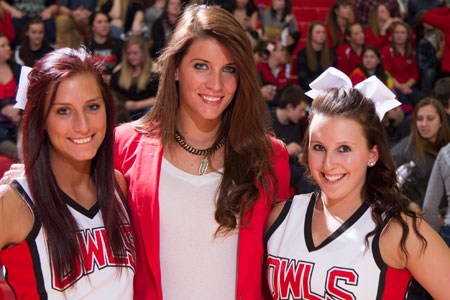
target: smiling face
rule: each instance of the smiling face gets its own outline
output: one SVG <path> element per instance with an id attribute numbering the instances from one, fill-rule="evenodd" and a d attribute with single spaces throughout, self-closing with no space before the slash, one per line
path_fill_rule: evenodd
<path id="1" fill-rule="evenodd" d="M 435 142 L 440 128 L 441 126 L 441 122 L 440 117 L 434 106 L 430 105 L 426 105 L 419 108 L 417 112 L 416 121 L 416 125 L 419 133 L 421 137 L 433 143 Z"/>
<path id="2" fill-rule="evenodd" d="M 308 164 L 312 175 L 326 197 L 330 201 L 362 201 L 361 195 L 361 191 L 365 181 L 366 170 L 370 162 L 375 162 L 378 158 L 378 153 L 376 145 L 372 150 L 368 148 L 367 140 L 363 132 L 362 126 L 357 122 L 351 119 L 338 117 L 333 117 L 320 114 L 314 116 L 310 124 L 309 131 Z"/>
<path id="3" fill-rule="evenodd" d="M 203 122 L 211 122 L 216 124 L 220 122 L 222 114 L 232 100 L 237 89 L 238 77 L 235 63 L 225 47 L 216 40 L 212 38 L 198 39 L 193 42 L 182 59 L 180 64 L 176 70 L 176 79 L 179 83 L 179 92 L 180 102 L 179 113 L 182 118 L 187 118 L 199 124 Z"/>
<path id="4" fill-rule="evenodd" d="M 374 73 L 377 67 L 380 62 L 380 60 L 376 53 L 373 51 L 369 49 L 366 49 L 362 57 L 362 64 L 366 69 L 369 73 Z"/>
<path id="5" fill-rule="evenodd" d="M 101 91 L 94 76 L 90 74 L 77 74 L 61 82 L 55 96 L 54 102 L 50 108 L 46 124 L 46 130 L 50 143 L 50 159 L 54 161 L 61 160 L 71 163 L 85 162 L 94 158 L 98 150 L 104 139 L 106 132 L 106 114 L 105 105 Z"/>

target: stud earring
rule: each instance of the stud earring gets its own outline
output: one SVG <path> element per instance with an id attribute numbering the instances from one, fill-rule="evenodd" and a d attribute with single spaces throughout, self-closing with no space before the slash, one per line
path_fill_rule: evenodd
<path id="1" fill-rule="evenodd" d="M 376 163 L 372 161 L 370 162 L 369 163 L 369 167 L 373 167 L 375 164 Z"/>

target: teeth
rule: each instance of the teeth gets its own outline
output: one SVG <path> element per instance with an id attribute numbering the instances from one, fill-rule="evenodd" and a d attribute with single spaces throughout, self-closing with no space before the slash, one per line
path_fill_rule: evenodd
<path id="1" fill-rule="evenodd" d="M 340 174 L 342 175 L 324 175 L 324 176 L 328 181 L 333 182 L 337 181 L 342 178 L 345 174 Z"/>
<path id="2" fill-rule="evenodd" d="M 91 141 L 92 137 L 86 137 L 88 138 L 78 139 L 71 139 L 74 143 L 79 144 L 83 144 L 87 143 Z"/>
<path id="3" fill-rule="evenodd" d="M 214 97 L 206 96 L 202 95 L 202 98 L 208 101 L 214 101 L 212 102 L 217 101 L 218 101 L 222 98 L 220 97 Z"/>

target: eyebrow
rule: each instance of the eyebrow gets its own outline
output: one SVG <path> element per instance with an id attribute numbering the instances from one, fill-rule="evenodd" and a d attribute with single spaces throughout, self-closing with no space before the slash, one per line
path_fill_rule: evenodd
<path id="1" fill-rule="evenodd" d="M 191 62 L 197 61 L 201 61 L 206 63 L 210 63 L 210 61 L 200 58 L 193 58 L 192 60 L 191 58 Z M 238 65 L 234 62 L 229 62 L 231 63 L 226 64 L 226 66 L 233 65 Z"/>
<path id="2" fill-rule="evenodd" d="M 358 144 L 353 142 L 347 141 L 343 141 L 336 143 L 339 145 L 344 145 L 349 144 L 354 145 Z M 319 143 L 324 144 L 321 141 L 317 140 L 310 140 L 310 143 Z"/>
<path id="3" fill-rule="evenodd" d="M 87 103 L 94 102 L 102 98 L 102 96 L 98 96 L 98 97 L 90 99 L 86 101 Z M 51 105 L 71 105 L 71 103 L 65 102 L 55 102 Z"/>

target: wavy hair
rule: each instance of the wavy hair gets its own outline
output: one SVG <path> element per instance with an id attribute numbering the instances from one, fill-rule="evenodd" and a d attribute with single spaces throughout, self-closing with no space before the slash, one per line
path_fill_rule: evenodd
<path id="1" fill-rule="evenodd" d="M 418 231 L 417 224 L 419 217 L 413 212 L 408 209 L 408 200 L 402 195 L 396 179 L 396 167 L 390 152 L 389 147 L 384 129 L 376 112 L 375 107 L 372 101 L 364 97 L 358 90 L 351 88 L 350 90 L 338 89 L 331 89 L 323 96 L 319 96 L 312 102 L 310 119 L 309 124 L 313 120 L 314 116 L 319 114 L 334 117 L 347 118 L 358 122 L 361 126 L 367 141 L 367 146 L 369 150 L 377 146 L 379 154 L 379 158 L 376 164 L 372 167 L 368 167 L 366 174 L 365 182 L 361 191 L 361 197 L 366 204 L 372 207 L 372 218 L 376 224 L 375 229 L 370 232 L 366 235 L 366 243 L 368 246 L 368 238 L 383 230 L 390 220 L 395 220 L 402 226 L 402 235 L 400 243 L 402 251 L 407 257 L 406 240 L 409 233 L 408 225 L 402 216 L 404 214 L 414 219 L 413 229 L 422 241 L 422 245 L 426 248 L 426 241 Z M 304 151 L 302 155 L 302 162 L 305 166 L 306 170 L 306 175 L 313 180 L 308 164 L 308 151 Z M 309 128 L 308 128 L 303 141 L 303 145 L 304 149 L 309 149 Z"/>
<path id="2" fill-rule="evenodd" d="M 224 148 L 224 170 L 218 193 L 215 218 L 219 225 L 217 233 L 225 233 L 236 228 L 238 220 L 243 220 L 244 213 L 250 209 L 257 200 L 259 196 L 258 186 L 262 186 L 267 200 L 272 201 L 269 197 L 272 181 L 276 192 L 277 186 L 277 180 L 270 159 L 270 154 L 273 148 L 268 132 L 270 120 L 259 86 L 257 73 L 250 43 L 243 29 L 233 15 L 225 10 L 215 6 L 193 5 L 187 8 L 181 17 L 169 43 L 162 53 L 159 59 L 161 74 L 156 103 L 150 112 L 135 123 L 137 130 L 150 135 L 161 137 L 161 142 L 166 146 L 175 144 L 174 138 L 179 100 L 179 93 L 178 86 L 175 80 L 175 73 L 190 46 L 195 40 L 204 39 L 214 39 L 226 48 L 236 64 L 239 79 L 238 86 L 232 101 L 223 113 L 218 136 L 226 136 L 226 142 Z"/>
<path id="3" fill-rule="evenodd" d="M 125 254 L 126 247 L 121 234 L 121 226 L 127 219 L 123 211 L 123 207 L 120 201 L 116 201 L 115 191 L 125 200 L 117 183 L 114 176 L 113 155 L 114 143 L 113 130 L 115 126 L 115 110 L 113 98 L 107 84 L 104 80 L 99 67 L 83 48 L 76 50 L 69 48 L 61 48 L 48 54 L 38 61 L 28 76 L 29 80 L 29 87 L 27 91 L 27 101 L 22 122 L 23 144 L 23 150 L 25 173 L 40 221 L 46 233 L 51 260 L 59 279 L 75 272 L 77 259 L 82 259 L 76 236 L 78 225 L 68 208 L 64 199 L 64 192 L 58 187 L 55 175 L 52 170 L 49 154 L 50 142 L 46 132 L 46 121 L 60 84 L 65 80 L 79 74 L 90 74 L 95 78 L 95 82 L 100 88 L 105 105 L 107 120 L 105 137 L 96 154 L 92 160 L 91 175 L 97 189 L 97 201 L 99 205 L 110 246 L 114 254 L 118 256 Z"/>
<path id="4" fill-rule="evenodd" d="M 406 150 L 409 151 L 414 147 L 414 154 L 416 158 L 426 164 L 426 160 L 425 157 L 426 153 L 436 156 L 441 148 L 450 142 L 450 131 L 447 120 L 447 115 L 444 108 L 440 102 L 436 99 L 431 97 L 426 97 L 418 102 L 414 108 L 411 124 L 411 133 L 408 142 Z M 417 117 L 419 109 L 423 107 L 428 105 L 433 106 L 440 119 L 441 126 L 437 134 L 436 141 L 432 143 L 426 139 L 423 138 L 420 134 L 417 127 Z"/>

